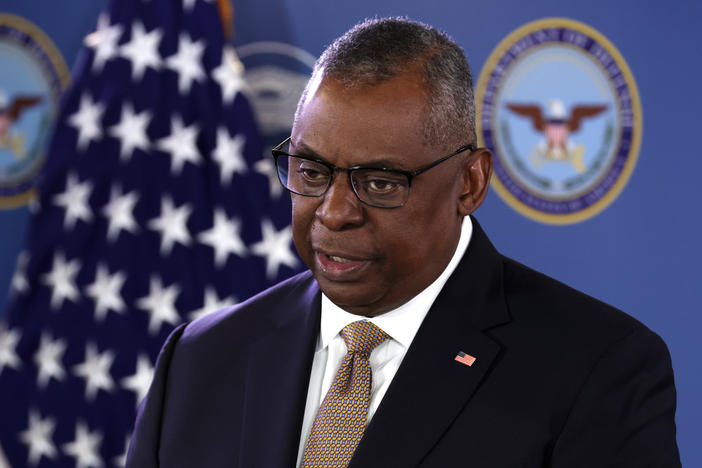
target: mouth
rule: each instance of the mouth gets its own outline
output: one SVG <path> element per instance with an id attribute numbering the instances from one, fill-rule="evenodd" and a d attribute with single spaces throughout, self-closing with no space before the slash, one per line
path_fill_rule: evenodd
<path id="1" fill-rule="evenodd" d="M 325 277 L 330 280 L 337 281 L 352 281 L 358 279 L 363 275 L 363 271 L 369 266 L 372 260 L 368 258 L 361 258 L 343 253 L 329 253 L 321 251 L 315 251 L 315 257 L 319 272 Z"/>
<path id="2" fill-rule="evenodd" d="M 350 259 L 332 255 L 328 255 L 327 257 L 331 260 L 335 262 L 342 263 L 348 263 L 353 261 Z"/>

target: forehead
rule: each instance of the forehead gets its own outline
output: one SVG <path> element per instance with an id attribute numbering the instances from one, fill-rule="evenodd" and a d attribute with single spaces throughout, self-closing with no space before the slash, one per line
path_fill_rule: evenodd
<path id="1" fill-rule="evenodd" d="M 404 167 L 411 167 L 423 161 L 421 155 L 426 153 L 424 127 L 427 104 L 426 95 L 421 76 L 417 74 L 408 73 L 377 84 L 349 87 L 333 79 L 325 78 L 318 87 L 311 87 L 310 94 L 299 113 L 292 132 L 292 144 L 310 148 L 319 155 L 339 166 L 362 164 L 382 159 Z"/>

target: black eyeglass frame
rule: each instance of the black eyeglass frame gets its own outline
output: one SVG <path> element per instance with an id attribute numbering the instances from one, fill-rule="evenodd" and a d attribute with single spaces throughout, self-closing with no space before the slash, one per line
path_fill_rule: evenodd
<path id="1" fill-rule="evenodd" d="M 358 200 L 369 206 L 388 209 L 397 208 L 405 205 L 409 195 L 409 190 L 411 187 L 412 179 L 444 162 L 453 157 L 468 150 L 472 153 L 476 150 L 475 146 L 471 144 L 463 145 L 454 152 L 439 159 L 433 162 L 428 165 L 414 171 L 405 171 L 405 170 L 363 165 L 358 165 L 347 168 L 339 167 L 321 159 L 312 157 L 293 154 L 281 150 L 284 145 L 290 141 L 291 137 L 289 136 L 275 147 L 271 151 L 274 158 L 277 173 L 280 174 L 278 171 L 278 157 L 281 156 L 293 157 L 318 163 L 326 167 L 330 170 L 331 177 L 324 191 L 318 195 L 305 194 L 294 191 L 285 185 L 279 175 L 278 179 L 281 184 L 287 190 L 298 195 L 310 197 L 321 197 L 326 193 L 333 182 L 333 174 L 338 171 L 348 172 L 349 182 Z M 358 170 L 374 170 L 401 174 L 407 177 L 408 185 L 407 184 L 408 192 L 407 198 L 402 204 L 395 206 L 388 206 L 376 205 L 366 201 L 361 198 L 353 181 L 352 172 Z"/>

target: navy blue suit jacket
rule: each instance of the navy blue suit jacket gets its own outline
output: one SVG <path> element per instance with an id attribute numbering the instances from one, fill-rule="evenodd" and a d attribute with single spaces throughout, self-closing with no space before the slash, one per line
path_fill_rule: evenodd
<path id="1" fill-rule="evenodd" d="M 660 338 L 632 317 L 498 254 L 476 222 L 468 250 L 429 311 L 351 461 L 350 467 L 495 467 L 680 467 L 675 435 L 675 389 L 668 351 Z M 296 459 L 307 389 L 320 318 L 320 291 L 310 272 L 305 272 L 239 305 L 176 329 L 163 347 L 149 394 L 140 409 L 128 457 L 128 467 L 293 467 Z M 460 350 L 477 358 L 470 367 L 453 360 Z"/>

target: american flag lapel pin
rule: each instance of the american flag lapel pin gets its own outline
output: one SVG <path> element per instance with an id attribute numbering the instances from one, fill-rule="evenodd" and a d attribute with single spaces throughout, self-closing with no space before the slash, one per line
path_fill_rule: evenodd
<path id="1" fill-rule="evenodd" d="M 454 360 L 459 362 L 470 367 L 471 366 L 473 365 L 477 358 L 473 356 L 462 351 L 461 351 L 455 356 Z"/>

